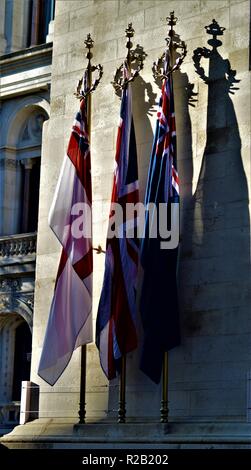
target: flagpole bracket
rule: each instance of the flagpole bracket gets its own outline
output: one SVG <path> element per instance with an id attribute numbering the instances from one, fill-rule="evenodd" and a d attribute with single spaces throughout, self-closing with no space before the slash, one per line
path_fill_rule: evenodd
<path id="1" fill-rule="evenodd" d="M 165 38 L 166 44 L 166 48 L 164 52 L 153 64 L 152 70 L 154 79 L 159 80 L 168 79 L 169 75 L 180 69 L 181 65 L 183 62 L 187 54 L 187 47 L 185 42 L 181 40 L 179 36 L 176 33 L 173 28 L 176 24 L 178 19 L 174 14 L 174 11 L 170 12 L 170 16 L 166 18 L 168 26 L 171 26 L 168 32 L 168 36 Z M 178 54 L 174 64 L 167 58 L 171 59 L 174 53 Z"/>
<path id="2" fill-rule="evenodd" d="M 93 247 L 93 251 L 96 251 L 97 254 L 101 254 L 101 253 L 105 254 L 106 252 L 107 251 L 103 250 L 101 245 L 96 246 L 98 247 Z"/>

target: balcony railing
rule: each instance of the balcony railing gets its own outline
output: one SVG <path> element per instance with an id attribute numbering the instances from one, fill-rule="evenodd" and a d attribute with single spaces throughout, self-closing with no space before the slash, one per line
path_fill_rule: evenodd
<path id="1" fill-rule="evenodd" d="M 28 255 L 36 253 L 36 244 L 37 236 L 36 232 L 32 233 L 21 234 L 5 236 L 0 237 L 0 258 L 5 258 Z"/>

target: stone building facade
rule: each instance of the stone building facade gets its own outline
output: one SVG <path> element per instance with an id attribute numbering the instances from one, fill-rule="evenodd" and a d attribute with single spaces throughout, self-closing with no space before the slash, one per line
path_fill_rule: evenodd
<path id="1" fill-rule="evenodd" d="M 36 260 L 36 281 L 31 364 L 31 380 L 40 387 L 39 420 L 17 428 L 3 440 L 8 446 L 21 439 L 30 444 L 35 434 L 43 442 L 70 442 L 78 419 L 80 379 L 80 350 L 76 350 L 66 370 L 54 387 L 49 387 L 37 376 L 37 372 L 60 253 L 59 244 L 48 227 L 48 214 L 66 147 L 72 123 L 78 104 L 73 94 L 85 66 L 84 40 L 89 32 L 95 41 L 93 62 L 104 65 L 104 75 L 101 83 L 93 95 L 91 148 L 92 158 L 93 200 L 105 207 L 110 199 L 117 125 L 120 103 L 110 84 L 113 72 L 126 54 L 124 31 L 130 21 L 135 29 L 134 45 L 140 44 L 147 54 L 143 71 L 133 85 L 133 109 L 138 153 L 141 201 L 143 197 L 156 118 L 156 102 L 160 89 L 153 79 L 151 69 L 153 61 L 163 52 L 167 33 L 166 18 L 173 9 L 179 20 L 175 30 L 187 44 L 188 53 L 180 71 L 174 74 L 175 101 L 178 147 L 178 167 L 181 181 L 182 227 L 178 280 L 180 297 L 182 344 L 169 353 L 169 418 L 174 428 L 155 427 L 159 417 L 161 387 L 152 384 L 138 369 L 139 351 L 128 356 L 127 375 L 127 414 L 130 424 L 122 430 L 115 425 L 118 405 L 118 380 L 108 383 L 100 368 L 95 344 L 87 345 L 87 410 L 88 430 L 78 430 L 77 442 L 103 442 L 96 424 L 107 426 L 107 439 L 110 443 L 121 442 L 128 443 L 131 436 L 142 442 L 156 441 L 171 446 L 210 442 L 214 445 L 250 445 L 248 414 L 251 396 L 247 393 L 249 372 L 251 367 L 250 212 L 249 206 L 250 174 L 250 2 L 246 0 L 90 0 L 74 1 L 56 0 L 51 77 L 50 116 L 43 124 L 38 234 Z M 103 255 L 94 254 L 94 295 L 93 318 L 94 324 L 103 276 L 104 262 Z M 108 213 L 102 210 L 94 214 L 94 246 L 105 245 Z M 205 28 L 214 19 L 225 29 L 217 44 L 212 44 Z M 39 52 L 51 50 L 49 44 L 39 46 Z M 39 89 L 40 103 L 49 97 Z M 42 117 L 48 110 L 39 104 Z"/>
<path id="2" fill-rule="evenodd" d="M 40 2 L 25 0 L 1 0 L 0 5 L 0 127 L 0 352 L 0 433 L 18 423 L 22 380 L 28 380 L 30 375 L 35 276 L 37 230 L 38 218 L 39 182 L 40 176 L 42 128 L 44 121 L 48 119 L 50 111 L 50 90 L 52 47 L 51 36 L 53 25 L 52 17 L 47 17 L 47 24 L 34 23 Z M 53 14 L 53 2 L 46 2 L 47 6 Z"/>

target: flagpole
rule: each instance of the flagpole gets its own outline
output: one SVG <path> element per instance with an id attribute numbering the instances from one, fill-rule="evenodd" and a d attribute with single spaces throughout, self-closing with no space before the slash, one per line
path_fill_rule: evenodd
<path id="1" fill-rule="evenodd" d="M 129 73 L 129 77 L 125 77 L 123 73 L 124 67 L 124 62 L 116 69 L 112 83 L 116 92 L 121 91 L 127 87 L 129 83 L 133 81 L 138 76 L 143 68 L 144 60 L 146 56 L 143 47 L 138 44 L 136 48 L 132 51 L 133 44 L 130 39 L 134 36 L 134 30 L 131 23 L 129 23 L 125 31 L 125 35 L 127 39 L 126 46 L 128 50 L 126 60 Z M 123 354 L 121 358 L 121 366 L 119 388 L 119 400 L 118 419 L 118 423 L 126 423 L 126 354 Z M 135 62 L 135 68 L 131 71 L 131 66 L 132 62 Z"/>
<path id="2" fill-rule="evenodd" d="M 164 351 L 163 358 L 162 386 L 162 392 L 161 407 L 160 411 L 161 415 L 160 420 L 161 423 L 167 423 L 168 421 L 169 410 L 168 405 L 168 388 L 169 383 L 168 376 L 168 351 Z M 174 15 L 174 11 L 170 13 L 170 17 L 167 17 L 168 25 L 171 27 L 168 33 L 169 41 L 167 52 L 169 52 L 170 56 L 169 70 L 171 71 L 173 66 L 173 39 L 175 32 L 172 26 L 176 25 L 177 18 Z"/>
<path id="3" fill-rule="evenodd" d="M 87 353 L 87 349 L 86 345 L 82 345 L 81 350 L 81 363 L 80 386 L 80 392 L 79 415 L 79 424 L 85 424 L 86 408 L 86 369 Z M 85 45 L 88 50 L 86 57 L 88 59 L 87 72 L 88 87 L 91 87 L 92 80 L 92 76 L 91 59 L 94 56 L 91 52 L 91 48 L 93 47 L 93 42 L 89 33 L 85 42 Z M 91 93 L 88 94 L 86 98 L 87 110 L 87 119 L 89 142 L 89 146 L 91 142 Z"/>
<path id="4" fill-rule="evenodd" d="M 121 359 L 121 368 L 120 381 L 119 402 L 118 419 L 118 423 L 126 423 L 126 355 L 124 354 Z M 131 51 L 133 44 L 130 39 L 134 36 L 134 30 L 131 23 L 130 23 L 125 31 L 127 40 L 126 44 L 127 50 L 128 48 L 127 55 L 126 59 L 129 73 L 130 76 L 131 68 Z"/>
<path id="5" fill-rule="evenodd" d="M 168 353 L 169 352 L 165 351 L 163 357 L 163 366 L 162 385 L 162 389 L 161 412 L 161 423 L 167 423 L 168 421 L 168 416 L 169 412 L 168 405 Z"/>
<path id="6" fill-rule="evenodd" d="M 87 49 L 86 57 L 88 61 L 85 74 L 83 78 L 79 82 L 76 95 L 78 98 L 86 100 L 87 112 L 87 122 L 89 142 L 89 147 L 91 144 L 91 115 L 92 95 L 92 91 L 94 91 L 98 84 L 102 76 L 103 72 L 103 68 L 100 64 L 97 66 L 92 66 L 91 61 L 93 55 L 91 49 L 93 48 L 94 42 L 92 39 L 90 34 L 88 34 L 87 38 L 84 42 Z M 79 424 L 85 424 L 86 408 L 86 371 L 87 353 L 87 349 L 86 345 L 82 345 L 81 350 L 81 362 L 80 385 L 80 393 L 79 414 Z M 92 71 L 97 70 L 99 71 L 99 77 L 95 81 L 93 85 L 92 81 Z M 95 250 L 99 253 L 103 251 L 101 247 Z M 87 78 L 86 83 L 85 82 L 85 77 Z"/>

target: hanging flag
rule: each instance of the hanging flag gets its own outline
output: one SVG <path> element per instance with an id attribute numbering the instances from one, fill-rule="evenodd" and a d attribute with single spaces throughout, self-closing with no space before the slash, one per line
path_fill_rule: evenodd
<path id="1" fill-rule="evenodd" d="M 137 226 L 137 218 L 134 213 L 130 218 L 126 212 L 127 202 L 136 204 L 139 200 L 136 144 L 132 114 L 132 104 L 131 87 L 129 83 L 122 93 L 122 97 L 120 113 L 120 122 L 118 130 L 115 161 L 114 177 L 109 220 L 108 234 L 106 246 L 105 269 L 102 291 L 98 311 L 96 327 L 96 344 L 99 350 L 101 366 L 108 379 L 113 379 L 120 371 L 121 357 L 137 347 L 136 318 L 136 282 L 138 267 L 138 254 L 139 244 L 136 236 L 130 238 L 126 237 L 126 229 L 130 227 L 134 230 Z M 123 212 L 123 219 L 121 224 L 117 229 L 116 237 L 109 238 L 114 222 L 114 203 L 119 204 Z M 125 63 L 124 70 L 125 77 L 129 73 Z"/>
<path id="2" fill-rule="evenodd" d="M 91 170 L 89 139 L 87 129 L 86 104 L 83 98 L 79 110 L 74 121 L 68 147 L 59 178 L 49 216 L 49 224 L 62 246 L 62 251 L 44 342 L 38 371 L 38 375 L 51 385 L 54 385 L 65 369 L 74 351 L 78 346 L 86 344 L 92 341 L 92 274 L 93 268 L 91 207 L 92 203 Z"/>
<path id="3" fill-rule="evenodd" d="M 140 369 L 156 383 L 160 382 L 164 352 L 178 345 L 180 340 L 176 274 L 178 247 L 171 249 L 163 249 L 159 234 L 154 239 L 149 236 L 153 222 L 160 219 L 159 203 L 166 204 L 166 218 L 170 225 L 171 213 L 171 203 L 179 203 L 179 182 L 177 170 L 176 147 L 176 134 L 172 74 L 163 81 L 162 92 L 159 104 L 156 127 L 148 175 L 145 199 L 145 208 L 150 203 L 154 203 L 156 207 L 157 219 L 148 211 L 145 226 L 145 236 L 142 241 L 141 250 L 141 262 L 144 270 L 140 306 L 142 321 L 144 332 L 143 346 Z"/>

